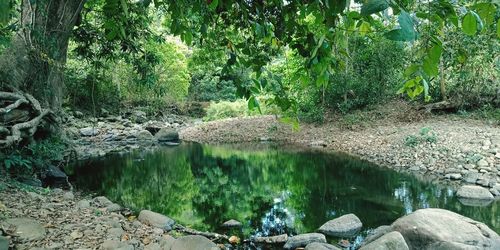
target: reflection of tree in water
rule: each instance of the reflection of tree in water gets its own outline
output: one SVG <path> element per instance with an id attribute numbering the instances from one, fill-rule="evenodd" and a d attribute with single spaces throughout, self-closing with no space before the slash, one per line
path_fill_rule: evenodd
<path id="1" fill-rule="evenodd" d="M 295 235 L 296 233 L 294 229 L 294 216 L 285 205 L 284 201 L 289 195 L 289 193 L 285 192 L 278 198 L 274 199 L 273 203 L 272 208 L 265 212 L 263 217 L 259 220 L 255 220 L 259 223 L 253 225 L 252 228 L 255 228 L 254 236 L 270 236 L 284 234 Z"/>

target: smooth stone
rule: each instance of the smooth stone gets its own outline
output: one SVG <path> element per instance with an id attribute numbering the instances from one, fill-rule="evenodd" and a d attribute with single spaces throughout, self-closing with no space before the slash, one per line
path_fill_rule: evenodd
<path id="1" fill-rule="evenodd" d="M 162 128 L 156 133 L 154 137 L 159 141 L 161 142 L 172 141 L 178 141 L 179 139 L 179 135 L 177 131 L 173 129 L 169 128 Z"/>
<path id="2" fill-rule="evenodd" d="M 405 241 L 405 240 L 401 234 L 401 233 L 393 231 L 388 233 L 384 235 L 372 242 L 360 248 L 360 250 L 409 250 L 409 248 Z"/>
<path id="3" fill-rule="evenodd" d="M 286 234 L 282 234 L 280 235 L 274 236 L 260 237 L 256 237 L 252 239 L 252 242 L 258 243 L 273 244 L 281 244 L 286 243 L 288 239 L 288 235 Z"/>
<path id="4" fill-rule="evenodd" d="M 170 231 L 175 223 L 176 222 L 172 219 L 164 215 L 148 210 L 142 210 L 138 216 L 138 220 L 143 223 L 155 227 L 163 229 L 166 231 Z"/>
<path id="5" fill-rule="evenodd" d="M 80 134 L 83 136 L 94 136 L 98 134 L 98 130 L 95 128 L 90 127 L 86 127 L 81 129 L 80 130 Z"/>
<path id="6" fill-rule="evenodd" d="M 479 168 L 488 167 L 488 165 L 489 165 L 487 161 L 483 159 L 482 159 L 478 161 L 477 164 L 477 165 Z"/>
<path id="7" fill-rule="evenodd" d="M 326 243 L 326 239 L 325 235 L 318 233 L 305 233 L 307 234 L 302 234 L 291 237 L 289 237 L 285 245 L 284 246 L 285 249 L 295 249 L 299 247 L 304 247 L 311 243 L 315 242 L 322 243 Z"/>
<path id="8" fill-rule="evenodd" d="M 163 237 L 158 240 L 158 244 L 159 243 L 161 248 L 164 249 L 171 249 L 171 248 L 174 243 L 176 239 L 173 237 L 169 235 L 164 235 Z"/>
<path id="9" fill-rule="evenodd" d="M 376 228 L 370 232 L 369 233 L 362 243 L 362 246 L 366 245 L 374 241 L 384 235 L 392 231 L 392 230 L 391 226 L 385 225 L 384 225 Z"/>
<path id="10" fill-rule="evenodd" d="M 500 236 L 495 232 L 482 223 L 444 209 L 426 208 L 428 209 L 420 209 L 395 221 L 391 226 L 393 230 L 401 233 L 410 249 L 500 249 Z"/>
<path id="11" fill-rule="evenodd" d="M 222 224 L 222 227 L 229 228 L 237 228 L 242 226 L 242 223 L 236 220 L 232 219 L 227 221 Z"/>
<path id="12" fill-rule="evenodd" d="M 111 212 L 117 212 L 121 210 L 122 209 L 121 206 L 115 203 L 114 203 L 110 205 L 109 204 L 106 208 L 105 207 L 106 211 Z"/>
<path id="13" fill-rule="evenodd" d="M 319 232 L 323 233 L 330 236 L 339 237 L 350 237 L 355 235 L 359 232 L 362 227 L 362 224 L 360 220 L 356 215 L 352 214 L 348 214 L 329 221 L 324 224 L 319 228 Z"/>
<path id="14" fill-rule="evenodd" d="M 124 230 L 122 228 L 118 228 L 114 227 L 116 228 L 110 228 L 108 231 L 108 237 L 112 239 L 121 239 L 121 237 L 124 233 Z"/>
<path id="15" fill-rule="evenodd" d="M 144 248 L 144 250 L 160 250 L 164 249 L 159 245 L 161 244 L 155 243 L 151 243 L 147 245 Z"/>
<path id="16" fill-rule="evenodd" d="M 66 200 L 72 200 L 74 199 L 74 195 L 71 191 L 67 191 L 69 192 L 65 192 L 63 195 L 63 198 Z"/>
<path id="17" fill-rule="evenodd" d="M 305 250 L 341 250 L 341 249 L 335 246 L 330 244 L 324 243 L 313 242 L 313 243 L 308 244 L 305 248 Z"/>
<path id="18" fill-rule="evenodd" d="M 45 185 L 47 185 L 51 187 L 67 187 L 68 185 L 68 176 L 59 168 L 55 166 L 51 165 L 47 168 L 47 169 L 42 175 L 42 179 Z"/>
<path id="19" fill-rule="evenodd" d="M 87 200 L 82 200 L 78 201 L 76 205 L 78 207 L 76 208 L 82 209 L 86 209 L 90 208 L 90 202 Z"/>
<path id="20" fill-rule="evenodd" d="M 461 187 L 460 187 L 456 195 L 460 198 L 470 199 L 487 200 L 493 200 L 494 198 L 492 194 L 490 193 L 488 189 L 482 187 L 470 185 L 466 185 Z"/>
<path id="21" fill-rule="evenodd" d="M 171 250 L 220 250 L 215 243 L 214 243 L 205 237 L 204 236 L 196 235 L 190 235 L 188 236 L 184 236 L 179 238 L 174 241 Z"/>
<path id="22" fill-rule="evenodd" d="M 15 235 L 19 237 L 22 240 L 32 241 L 33 240 L 39 240 L 44 238 L 46 234 L 46 230 L 41 224 L 36 221 L 32 219 L 26 218 L 14 218 L 5 220 L 2 224 L 6 225 L 8 228 L 12 226 L 16 228 Z"/>
<path id="23" fill-rule="evenodd" d="M 151 132 L 147 130 L 142 130 L 138 132 L 135 135 L 135 137 L 139 140 L 151 140 L 155 137 L 151 134 Z"/>
<path id="24" fill-rule="evenodd" d="M 109 199 L 104 196 L 99 196 L 94 198 L 94 202 L 96 202 L 98 206 L 102 207 L 106 207 L 113 204 L 114 203 L 109 200 Z"/>

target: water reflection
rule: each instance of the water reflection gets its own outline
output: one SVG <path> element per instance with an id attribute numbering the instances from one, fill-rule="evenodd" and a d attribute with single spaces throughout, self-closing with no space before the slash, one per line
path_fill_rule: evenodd
<path id="1" fill-rule="evenodd" d="M 452 189 L 421 182 L 412 177 L 377 167 L 346 155 L 299 151 L 273 146 L 258 149 L 254 147 L 237 149 L 233 146 L 212 146 L 196 144 L 183 144 L 178 147 L 161 149 L 150 152 L 137 152 L 121 156 L 113 156 L 79 163 L 74 169 L 77 187 L 105 195 L 122 204 L 137 210 L 150 209 L 172 217 L 184 224 L 200 230 L 221 231 L 220 225 L 226 220 L 235 219 L 243 223 L 241 234 L 263 236 L 286 233 L 291 234 L 314 231 L 325 222 L 344 214 L 355 213 L 365 225 L 363 235 L 373 228 L 391 223 L 396 219 L 419 208 L 436 207 L 445 208 L 486 223 L 496 231 L 500 233 L 500 214 L 497 210 L 499 201 L 484 207 L 471 207 L 462 205 L 455 197 Z"/>

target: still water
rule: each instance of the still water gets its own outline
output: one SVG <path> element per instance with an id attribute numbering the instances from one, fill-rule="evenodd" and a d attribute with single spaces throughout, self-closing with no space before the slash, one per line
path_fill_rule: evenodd
<path id="1" fill-rule="evenodd" d="M 74 181 L 78 189 L 103 195 L 120 204 L 136 210 L 149 209 L 166 215 L 183 224 L 199 230 L 221 232 L 220 224 L 230 219 L 235 219 L 243 223 L 242 235 L 267 236 L 285 233 L 292 234 L 313 232 L 326 221 L 348 213 L 355 213 L 363 223 L 363 233 L 355 240 L 359 240 L 370 230 L 382 225 L 388 225 L 398 218 L 420 208 L 436 207 L 448 209 L 485 223 L 500 234 L 500 223 L 499 200 L 485 207 L 474 207 L 462 205 L 454 195 L 454 189 L 420 181 L 414 177 L 376 166 L 344 154 L 331 154 L 293 149 L 277 145 L 233 145 L 219 146 L 184 143 L 179 146 L 112 156 L 77 163 L 72 169 Z"/>

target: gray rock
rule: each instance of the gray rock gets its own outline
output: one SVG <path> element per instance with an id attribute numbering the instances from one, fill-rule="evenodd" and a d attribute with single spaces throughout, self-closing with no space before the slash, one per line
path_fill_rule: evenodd
<path id="1" fill-rule="evenodd" d="M 74 111 L 73 113 L 74 117 L 79 118 L 81 118 L 85 115 L 80 111 Z"/>
<path id="2" fill-rule="evenodd" d="M 7 237 L 1 236 L 0 237 L 0 250 L 8 250 L 9 248 L 9 239 Z"/>
<path id="3" fill-rule="evenodd" d="M 80 129 L 80 134 L 83 136 L 93 136 L 97 135 L 99 131 L 98 130 L 98 129 L 91 127 L 87 127 Z"/>
<path id="4" fill-rule="evenodd" d="M 384 235 L 392 231 L 392 230 L 391 226 L 384 225 L 378 227 L 369 233 L 362 243 L 362 246 L 370 243 Z"/>
<path id="5" fill-rule="evenodd" d="M 7 228 L 14 227 L 16 228 L 14 235 L 19 237 L 21 240 L 25 240 L 30 241 L 43 239 L 46 235 L 46 231 L 44 227 L 39 223 L 33 219 L 25 218 L 13 218 L 5 220 L 2 224 Z"/>
<path id="6" fill-rule="evenodd" d="M 450 211 L 442 209 L 429 208 L 427 209 L 421 209 L 414 212 L 395 221 L 392 225 L 392 229 L 401 233 L 410 249 L 482 249 L 500 249 L 500 236 L 484 224 L 473 220 Z"/>
<path id="7" fill-rule="evenodd" d="M 288 239 L 288 235 L 286 234 L 280 234 L 282 235 L 263 237 L 256 237 L 251 240 L 251 241 L 256 243 L 275 244 L 282 244 L 286 243 Z"/>
<path id="8" fill-rule="evenodd" d="M 482 187 L 470 185 L 465 185 L 461 187 L 460 187 L 456 195 L 460 198 L 470 199 L 487 200 L 493 200 L 494 198 L 490 192 L 486 189 Z"/>
<path id="9" fill-rule="evenodd" d="M 295 249 L 299 247 L 304 247 L 311 243 L 315 242 L 322 243 L 326 243 L 326 239 L 325 235 L 318 233 L 308 233 L 306 234 L 302 234 L 291 237 L 289 237 L 285 245 L 284 246 L 285 249 Z"/>
<path id="10" fill-rule="evenodd" d="M 144 248 L 144 250 L 160 250 L 164 249 L 159 245 L 161 244 L 155 243 L 151 243 L 147 245 Z"/>
<path id="11" fill-rule="evenodd" d="M 219 249 L 216 244 L 211 241 L 205 237 L 197 235 L 190 235 L 188 236 L 184 236 L 179 238 L 174 241 L 172 245 L 171 250 L 219 250 Z"/>
<path id="12" fill-rule="evenodd" d="M 82 209 L 86 209 L 90 208 L 90 202 L 87 200 L 82 200 L 78 201 L 76 205 L 78 207 L 76 208 Z"/>
<path id="13" fill-rule="evenodd" d="M 362 223 L 356 215 L 352 214 L 348 214 L 329 221 L 324 224 L 319 228 L 319 232 L 323 233 L 330 236 L 339 237 L 350 237 L 355 235 L 359 232 L 362 227 Z"/>
<path id="14" fill-rule="evenodd" d="M 113 239 L 121 239 L 122 234 L 123 236 L 124 230 L 121 228 L 110 228 L 108 231 L 108 238 Z"/>
<path id="15" fill-rule="evenodd" d="M 71 191 L 67 191 L 69 192 L 65 192 L 63 195 L 63 198 L 66 200 L 72 200 L 74 199 L 74 195 Z"/>
<path id="16" fill-rule="evenodd" d="M 105 211 L 112 212 L 117 212 L 122 210 L 121 206 L 115 203 L 113 203 L 109 205 L 105 208 L 107 210 Z"/>
<path id="17" fill-rule="evenodd" d="M 372 242 L 360 248 L 360 250 L 409 250 L 409 248 L 405 241 L 405 240 L 401 234 L 402 233 L 396 232 L 391 232 L 384 235 Z"/>
<path id="18" fill-rule="evenodd" d="M 475 184 L 478 179 L 481 175 L 478 173 L 472 172 L 468 172 L 470 173 L 466 174 L 464 180 L 466 183 Z"/>
<path id="19" fill-rule="evenodd" d="M 458 173 L 449 173 L 451 174 L 446 174 L 445 177 L 447 179 L 455 180 L 459 180 L 462 179 L 462 175 Z"/>
<path id="20" fill-rule="evenodd" d="M 109 200 L 109 199 L 104 196 L 98 196 L 93 199 L 96 204 L 100 207 L 106 207 L 113 204 L 114 203 Z"/>
<path id="21" fill-rule="evenodd" d="M 173 129 L 167 128 L 163 128 L 155 134 L 155 138 L 160 142 L 177 141 L 179 140 L 179 135 L 177 131 Z"/>
<path id="22" fill-rule="evenodd" d="M 159 243 L 161 248 L 164 249 L 171 249 L 172 246 L 176 239 L 169 235 L 164 235 L 163 237 L 159 239 L 158 243 Z"/>
<path id="23" fill-rule="evenodd" d="M 154 212 L 147 210 L 142 210 L 139 215 L 138 220 L 144 224 L 163 229 L 166 231 L 170 231 L 175 223 L 176 222 L 172 219 L 164 215 Z"/>
<path id="24" fill-rule="evenodd" d="M 482 159 L 477 162 L 477 166 L 480 168 L 488 167 L 488 165 L 489 165 L 487 161 L 483 159 Z"/>
<path id="25" fill-rule="evenodd" d="M 222 227 L 229 228 L 238 228 L 242 226 L 242 223 L 236 220 L 232 219 L 227 221 L 222 224 Z"/>
<path id="26" fill-rule="evenodd" d="M 64 187 L 68 186 L 68 177 L 62 170 L 55 166 L 51 165 L 47 167 L 47 169 L 42 175 L 42 179 L 45 184 L 51 187 Z"/>
<path id="27" fill-rule="evenodd" d="M 321 243 L 316 242 L 308 244 L 305 248 L 305 250 L 341 250 L 341 249 L 333 245 L 325 243 Z"/>
<path id="28" fill-rule="evenodd" d="M 131 245 L 126 244 L 128 243 L 117 241 L 119 240 L 105 240 L 101 246 L 102 249 L 105 250 L 134 250 L 134 247 Z"/>
<path id="29" fill-rule="evenodd" d="M 154 139 L 153 135 L 147 130 L 142 130 L 138 132 L 135 135 L 135 136 L 138 140 L 142 140 L 145 141 Z"/>

